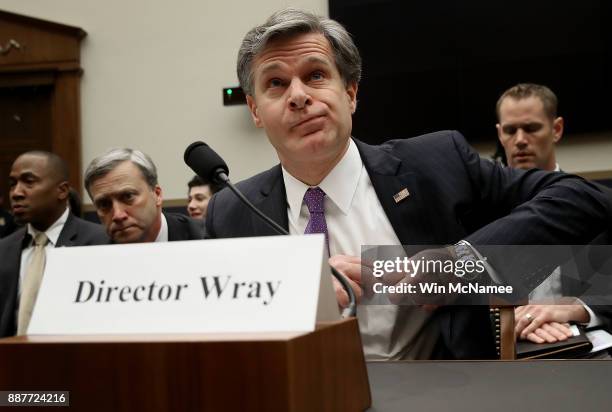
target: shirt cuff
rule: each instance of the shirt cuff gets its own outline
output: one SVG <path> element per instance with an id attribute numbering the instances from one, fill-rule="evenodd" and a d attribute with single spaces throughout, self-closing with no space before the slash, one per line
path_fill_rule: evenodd
<path id="1" fill-rule="evenodd" d="M 587 323 L 580 323 L 586 328 L 590 328 L 602 325 L 604 323 L 603 322 L 600 317 L 597 316 L 589 306 L 584 303 L 581 299 L 577 298 L 577 303 L 582 305 L 585 309 L 589 315 L 589 322 Z"/>

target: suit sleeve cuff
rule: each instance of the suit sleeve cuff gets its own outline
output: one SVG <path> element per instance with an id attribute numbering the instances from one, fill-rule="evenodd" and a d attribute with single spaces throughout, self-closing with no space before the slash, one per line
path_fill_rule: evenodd
<path id="1" fill-rule="evenodd" d="M 600 317 L 597 316 L 591 308 L 587 305 L 580 299 L 577 298 L 577 303 L 582 305 L 585 309 L 589 315 L 589 321 L 590 322 L 581 324 L 587 328 L 591 328 L 602 325 L 604 323 L 603 322 Z"/>
<path id="2" fill-rule="evenodd" d="M 490 277 L 494 282 L 498 284 L 502 284 L 501 280 L 494 268 L 488 263 L 487 259 L 480 254 L 467 240 L 460 240 L 456 245 L 468 247 L 471 251 L 483 264 L 486 270 Z"/>

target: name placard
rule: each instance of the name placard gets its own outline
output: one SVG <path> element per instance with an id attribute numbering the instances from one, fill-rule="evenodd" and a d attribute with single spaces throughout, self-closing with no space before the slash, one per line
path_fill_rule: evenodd
<path id="1" fill-rule="evenodd" d="M 60 248 L 48 250 L 45 272 L 27 334 L 111 334 L 134 333 L 224 333 L 247 332 L 306 332 L 314 330 L 316 321 L 338 320 L 339 316 L 322 235 L 247 238 Z"/>

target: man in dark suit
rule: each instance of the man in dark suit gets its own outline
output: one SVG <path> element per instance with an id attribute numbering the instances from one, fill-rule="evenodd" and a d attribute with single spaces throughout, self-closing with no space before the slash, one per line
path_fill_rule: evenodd
<path id="1" fill-rule="evenodd" d="M 274 14 L 267 22 L 247 33 L 238 55 L 238 74 L 255 125 L 264 128 L 281 164 L 238 184 L 249 200 L 293 234 L 318 232 L 326 234 L 331 264 L 346 276 L 358 296 L 362 294 L 360 253 L 362 245 L 451 244 L 463 239 L 473 244 L 553 244 L 559 242 L 583 242 L 595 235 L 596 225 L 608 218 L 610 206 L 596 188 L 577 178 L 535 171 L 527 172 L 503 169 L 480 158 L 458 132 L 440 132 L 411 139 L 390 141 L 380 146 L 370 146 L 350 137 L 361 70 L 359 53 L 345 29 L 334 21 L 297 10 L 287 9 Z M 496 356 L 486 308 L 447 307 L 431 312 L 415 307 L 359 305 L 358 316 L 366 356 L 371 359 L 428 358 L 434 357 L 483 358 Z M 234 237 L 275 234 L 272 230 L 250 212 L 226 189 L 214 196 L 209 205 L 206 230 L 211 237 Z M 336 295 L 340 304 L 346 304 L 346 293 L 336 284 Z"/>
<path id="2" fill-rule="evenodd" d="M 558 115 L 558 99 L 554 92 L 547 86 L 529 83 L 522 83 L 513 86 L 502 93 L 497 102 L 496 107 L 498 122 L 496 126 L 499 140 L 504 149 L 508 166 L 526 170 L 535 168 L 557 172 L 561 170 L 556 158 L 555 146 L 562 139 L 564 128 L 564 119 Z M 611 310 L 607 307 L 592 308 L 573 297 L 585 292 L 576 270 L 589 272 L 589 264 L 583 258 L 581 262 L 570 262 L 558 268 L 530 294 L 530 304 L 516 308 L 516 331 L 518 336 L 536 343 L 552 343 L 560 340 L 564 340 L 573 335 L 567 322 L 576 322 L 591 328 L 611 321 L 604 314 Z M 557 304 L 541 304 L 552 299 L 558 299 Z M 599 243 L 608 235 L 603 233 L 599 238 Z M 582 278 L 589 274 L 582 273 Z M 575 263 L 580 263 L 578 269 Z"/>
<path id="3" fill-rule="evenodd" d="M 88 167 L 85 174 L 85 186 L 96 208 L 97 214 L 113 243 L 158 242 L 202 239 L 204 235 L 203 228 L 187 216 L 171 213 L 162 213 L 162 190 L 158 183 L 156 167 L 148 155 L 140 151 L 131 149 L 112 149 L 93 160 Z"/>
<path id="4" fill-rule="evenodd" d="M 26 225 L 7 237 L 0 240 L 0 316 L 0 336 L 12 336 L 18 331 L 17 313 L 27 275 L 27 268 L 32 258 L 33 248 L 33 238 L 40 233 L 45 234 L 49 242 L 46 247 L 79 246 L 105 244 L 108 240 L 101 226 L 83 220 L 71 214 L 67 206 L 69 187 L 67 180 L 67 168 L 64 162 L 55 154 L 37 151 L 24 153 L 16 159 L 12 166 L 9 179 L 10 187 L 10 201 L 13 213 L 18 222 Z M 26 333 L 28 318 L 19 333 Z"/>

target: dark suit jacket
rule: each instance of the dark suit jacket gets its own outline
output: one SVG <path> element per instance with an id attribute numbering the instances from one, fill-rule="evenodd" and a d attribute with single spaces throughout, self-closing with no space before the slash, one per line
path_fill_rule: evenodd
<path id="1" fill-rule="evenodd" d="M 164 213 L 168 226 L 168 241 L 195 240 L 204 238 L 205 230 L 201 224 L 193 219 L 184 215 L 176 213 Z"/>
<path id="2" fill-rule="evenodd" d="M 17 227 L 11 214 L 4 209 L 5 208 L 0 207 L 0 238 L 6 237 L 15 231 Z"/>
<path id="3" fill-rule="evenodd" d="M 21 259 L 21 251 L 31 238 L 24 227 L 18 230 L 9 236 L 0 240 L 0 337 L 11 336 L 16 333 L 15 315 Z M 69 213 L 68 218 L 59 236 L 56 247 L 71 246 L 100 245 L 108 243 L 108 238 L 101 226 L 81 219 Z"/>
<path id="4" fill-rule="evenodd" d="M 587 245 L 576 252 L 572 261 L 561 267 L 561 283 L 563 296 L 578 297 L 596 314 L 603 323 L 602 327 L 612 333 L 612 229 L 603 232 Z"/>
<path id="5" fill-rule="evenodd" d="M 609 218 L 612 207 L 596 187 L 579 178 L 559 173 L 550 173 L 537 170 L 527 171 L 504 168 L 480 158 L 458 132 L 445 131 L 408 139 L 391 141 L 379 146 L 371 146 L 355 140 L 362 159 L 383 209 L 402 244 L 410 245 L 429 244 L 444 245 L 465 239 L 475 245 L 584 243 L 595 236 L 602 222 Z M 445 358 L 495 358 L 495 352 L 487 307 L 450 306 L 437 311 L 435 318 L 440 324 Z M 213 197 L 208 207 L 206 225 L 208 236 L 216 238 L 269 235 L 276 233 L 251 212 L 228 190 L 222 190 Z M 280 164 L 271 169 L 246 180 L 237 185 L 254 205 L 284 227 L 288 227 L 286 195 Z M 393 195 L 405 188 L 409 190 L 410 196 L 400 203 L 394 202 Z M 538 283 L 547 273 L 532 281 Z"/>

